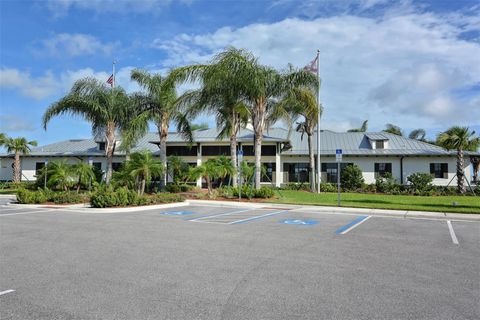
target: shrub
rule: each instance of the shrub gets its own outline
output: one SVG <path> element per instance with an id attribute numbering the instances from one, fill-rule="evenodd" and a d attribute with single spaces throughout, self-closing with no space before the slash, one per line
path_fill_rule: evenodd
<path id="1" fill-rule="evenodd" d="M 408 180 L 411 184 L 411 188 L 415 191 L 417 191 L 421 193 L 426 193 L 432 189 L 432 183 L 433 179 L 431 175 L 427 173 L 413 173 L 407 177 L 407 182 Z"/>
<path id="2" fill-rule="evenodd" d="M 165 190 L 166 192 L 175 193 L 181 192 L 181 188 L 179 184 L 174 183 L 170 183 L 165 186 Z"/>
<path id="3" fill-rule="evenodd" d="M 257 198 L 270 198 L 274 196 L 274 191 L 272 188 L 264 186 L 263 186 L 259 189 L 254 191 L 254 197 Z"/>
<path id="4" fill-rule="evenodd" d="M 371 193 L 375 193 L 377 190 L 376 184 L 364 184 L 362 187 L 362 191 L 364 192 Z"/>
<path id="5" fill-rule="evenodd" d="M 303 182 L 291 182 L 284 184 L 282 187 L 282 189 L 287 190 L 303 190 L 307 191 L 310 190 L 310 186 L 309 183 Z"/>
<path id="6" fill-rule="evenodd" d="M 385 193 L 389 193 L 398 192 L 400 189 L 400 185 L 396 183 L 391 173 L 385 173 L 383 177 L 382 176 L 378 176 L 375 183 L 377 191 Z"/>
<path id="7" fill-rule="evenodd" d="M 331 183 L 323 183 L 323 181 L 320 185 L 320 190 L 323 192 L 337 192 L 337 186 Z"/>
<path id="8" fill-rule="evenodd" d="M 151 197 L 150 198 L 150 203 L 155 204 L 169 203 L 178 202 L 182 202 L 186 199 L 183 196 L 175 194 L 167 193 L 158 193 Z"/>
<path id="9" fill-rule="evenodd" d="M 99 208 L 112 207 L 117 206 L 117 196 L 113 189 L 103 186 L 102 186 L 93 192 L 90 199 L 90 203 L 92 207 Z"/>
<path id="10" fill-rule="evenodd" d="M 47 200 L 53 202 L 57 204 L 78 203 L 84 203 L 86 199 L 85 195 L 79 194 L 75 192 L 56 192 L 48 191 L 46 194 Z"/>
<path id="11" fill-rule="evenodd" d="M 362 172 L 359 166 L 355 164 L 350 164 L 352 165 L 347 165 L 341 172 L 341 186 L 346 190 L 356 190 L 360 188 L 361 188 L 364 183 Z"/>
<path id="12" fill-rule="evenodd" d="M 17 201 L 22 204 L 36 204 L 43 203 L 47 202 L 47 198 L 45 194 L 42 190 L 32 191 L 24 189 L 21 189 L 17 191 Z"/>

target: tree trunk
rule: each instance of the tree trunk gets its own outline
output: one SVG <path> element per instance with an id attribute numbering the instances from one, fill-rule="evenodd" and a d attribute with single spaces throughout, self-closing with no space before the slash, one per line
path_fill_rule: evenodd
<path id="1" fill-rule="evenodd" d="M 208 191 L 208 195 L 211 196 L 212 192 L 212 184 L 211 180 L 209 176 L 204 177 L 206 178 L 206 180 Z"/>
<path id="2" fill-rule="evenodd" d="M 13 179 L 15 183 L 20 183 L 21 179 L 21 169 L 20 154 L 17 150 L 15 153 L 15 154 L 13 170 Z"/>
<path id="3" fill-rule="evenodd" d="M 230 136 L 230 142 L 231 160 L 233 165 L 235 169 L 235 171 L 232 178 L 233 179 L 232 186 L 235 187 L 237 186 L 238 174 L 237 167 L 238 169 L 237 156 L 237 136 L 239 127 L 239 123 L 238 114 L 234 111 L 233 110 L 232 117 L 232 129 L 233 131 Z"/>
<path id="4" fill-rule="evenodd" d="M 309 160 L 309 167 L 310 173 L 309 177 L 310 181 L 310 189 L 311 193 L 316 191 L 315 186 L 315 160 L 313 148 L 313 134 L 310 132 L 307 133 L 308 139 Z"/>
<path id="5" fill-rule="evenodd" d="M 115 125 L 112 121 L 107 124 L 106 133 L 106 151 L 105 149 L 107 160 L 107 167 L 105 180 L 107 185 L 111 183 L 110 182 L 112 177 L 113 167 L 113 159 L 115 144 Z"/>
<path id="6" fill-rule="evenodd" d="M 464 164 L 463 150 L 458 148 L 457 153 L 457 182 L 458 192 L 463 195 L 466 191 L 466 190 L 464 182 L 464 174 L 463 170 Z"/>
<path id="7" fill-rule="evenodd" d="M 256 105 L 255 109 L 253 113 L 253 117 L 255 137 L 254 145 L 255 155 L 255 188 L 260 190 L 261 184 L 261 149 L 263 137 L 263 133 L 265 126 L 265 102 L 263 98 L 256 99 Z"/>
<path id="8" fill-rule="evenodd" d="M 142 195 L 143 196 L 145 191 L 146 183 L 146 179 L 144 178 L 142 178 L 141 183 L 141 191 L 140 195 Z"/>
<path id="9" fill-rule="evenodd" d="M 160 191 L 164 191 L 167 181 L 167 163 L 166 146 L 166 142 L 168 134 L 168 123 L 165 123 L 165 121 L 161 120 L 157 125 L 160 141 L 159 145 L 160 153 L 160 160 L 164 168 L 164 170 L 160 178 Z"/>

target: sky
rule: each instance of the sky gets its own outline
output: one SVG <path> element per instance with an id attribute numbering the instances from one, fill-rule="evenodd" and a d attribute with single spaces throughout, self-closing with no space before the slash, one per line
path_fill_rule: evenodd
<path id="1" fill-rule="evenodd" d="M 263 63 L 282 70 L 290 63 L 297 67 L 306 66 L 315 56 L 316 50 L 320 48 L 321 101 L 325 109 L 321 128 L 339 131 L 359 127 L 363 120 L 369 119 L 369 131 L 381 131 L 387 122 L 400 126 L 406 133 L 417 128 L 425 128 L 430 138 L 452 125 L 470 126 L 480 132 L 480 2 L 468 0 L 432 0 L 428 1 L 398 0 L 281 0 L 265 1 L 220 0 L 212 1 L 190 0 L 0 0 L 0 131 L 10 136 L 23 136 L 44 144 L 66 139 L 90 138 L 90 125 L 81 119 L 65 116 L 54 118 L 45 132 L 41 125 L 41 118 L 47 107 L 66 94 L 76 80 L 87 76 L 106 81 L 110 74 L 113 60 L 117 62 L 117 83 L 131 93 L 140 89 L 129 78 L 131 69 L 138 68 L 165 74 L 172 68 L 189 64 L 208 62 L 214 54 L 229 46 L 250 50 Z M 211 117 L 201 116 L 195 122 L 207 122 L 213 128 Z"/>

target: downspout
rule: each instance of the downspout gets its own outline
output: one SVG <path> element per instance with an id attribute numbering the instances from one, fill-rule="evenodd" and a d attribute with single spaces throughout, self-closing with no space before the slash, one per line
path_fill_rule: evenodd
<path id="1" fill-rule="evenodd" d="M 400 159 L 400 170 L 401 184 L 404 185 L 403 172 L 403 161 L 404 157 L 403 155 Z"/>

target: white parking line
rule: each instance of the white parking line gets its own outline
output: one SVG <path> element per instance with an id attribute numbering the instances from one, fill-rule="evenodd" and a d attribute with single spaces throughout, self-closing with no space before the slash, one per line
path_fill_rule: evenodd
<path id="1" fill-rule="evenodd" d="M 256 210 L 254 209 L 242 209 L 244 210 L 239 210 L 231 212 L 220 214 L 213 215 L 207 216 L 205 216 L 189 220 L 188 221 L 198 222 L 202 220 L 205 220 L 211 218 L 222 216 L 230 215 L 238 213 L 246 212 Z"/>
<path id="2" fill-rule="evenodd" d="M 447 220 L 447 224 L 452 240 L 453 243 L 457 245 L 459 244 L 458 240 L 455 233 L 452 225 L 450 220 Z"/>
<path id="3" fill-rule="evenodd" d="M 34 211 L 22 212 L 14 213 L 0 214 L 0 217 L 5 216 L 19 215 L 35 213 L 44 212 L 57 211 L 53 209 L 48 209 L 50 210 L 40 210 Z"/>
<path id="4" fill-rule="evenodd" d="M 0 295 L 2 295 L 10 293 L 16 291 L 14 290 L 11 289 L 7 290 L 0 292 Z"/>
<path id="5" fill-rule="evenodd" d="M 230 224 L 236 224 L 246 222 L 253 220 L 261 219 L 261 218 L 270 216 L 279 214 L 290 211 L 288 210 L 281 210 L 283 211 L 279 211 L 265 214 L 264 215 L 256 216 L 248 218 L 235 221 L 227 223 Z"/>

